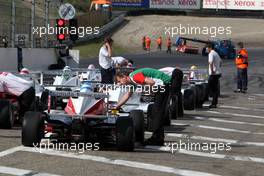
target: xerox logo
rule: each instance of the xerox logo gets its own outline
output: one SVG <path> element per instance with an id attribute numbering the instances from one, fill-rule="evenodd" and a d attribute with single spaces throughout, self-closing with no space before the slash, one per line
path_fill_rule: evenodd
<path id="1" fill-rule="evenodd" d="M 249 6 L 254 7 L 255 7 L 255 1 L 235 1 L 235 5 L 238 6 L 242 6 L 251 7 Z"/>
<path id="2" fill-rule="evenodd" d="M 181 6 L 192 6 L 197 5 L 197 1 L 195 0 L 178 0 L 178 4 Z"/>
<path id="3" fill-rule="evenodd" d="M 151 0 L 151 4 L 154 5 L 175 5 L 175 4 L 174 0 Z"/>

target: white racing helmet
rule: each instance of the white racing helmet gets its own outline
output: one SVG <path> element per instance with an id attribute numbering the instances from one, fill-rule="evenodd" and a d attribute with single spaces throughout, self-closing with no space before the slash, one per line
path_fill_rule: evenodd
<path id="1" fill-rule="evenodd" d="M 22 75 L 29 74 L 29 70 L 26 68 L 22 68 L 19 73 L 20 74 Z"/>
<path id="2" fill-rule="evenodd" d="M 72 76 L 72 71 L 70 67 L 69 66 L 65 66 L 63 70 L 63 74 L 62 75 L 65 80 L 69 80 Z"/>

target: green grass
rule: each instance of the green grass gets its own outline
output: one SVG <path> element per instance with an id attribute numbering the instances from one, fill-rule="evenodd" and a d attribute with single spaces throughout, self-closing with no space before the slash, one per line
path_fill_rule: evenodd
<path id="1" fill-rule="evenodd" d="M 102 42 L 95 42 L 93 43 L 89 43 L 76 46 L 72 49 L 75 49 L 80 50 L 80 58 L 89 58 L 98 57 L 99 51 L 102 45 Z M 121 55 L 127 52 L 128 51 L 124 48 L 118 45 L 114 44 L 113 47 L 113 54 L 116 55 Z"/>

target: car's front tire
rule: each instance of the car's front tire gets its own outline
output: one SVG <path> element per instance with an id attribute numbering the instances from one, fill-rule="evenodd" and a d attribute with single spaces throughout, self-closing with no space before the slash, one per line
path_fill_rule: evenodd
<path id="1" fill-rule="evenodd" d="M 44 118 L 42 113 L 38 112 L 32 112 L 30 111 L 26 113 L 23 120 L 22 131 L 22 144 L 25 146 L 33 147 L 34 146 L 39 146 L 40 143 L 42 138 L 44 137 Z"/>

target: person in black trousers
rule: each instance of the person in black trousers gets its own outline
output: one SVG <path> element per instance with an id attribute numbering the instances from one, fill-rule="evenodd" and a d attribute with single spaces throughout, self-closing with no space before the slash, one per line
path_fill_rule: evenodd
<path id="1" fill-rule="evenodd" d="M 99 54 L 99 64 L 101 68 L 102 83 L 109 84 L 113 84 L 114 80 L 114 69 L 112 67 L 112 47 L 113 41 L 110 37 L 106 37 L 104 41 L 104 45 L 101 48 Z"/>
<path id="2" fill-rule="evenodd" d="M 213 45 L 212 44 L 208 44 L 208 49 L 209 53 L 208 57 L 209 69 L 209 77 L 208 82 L 209 92 L 211 92 L 212 96 L 212 102 L 209 108 L 217 108 L 219 92 L 219 80 L 221 76 L 221 69 L 222 61 L 218 53 L 213 49 Z"/>
<path id="3" fill-rule="evenodd" d="M 172 73 L 171 88 L 171 93 L 169 94 L 173 95 L 171 96 L 176 95 L 178 99 L 178 117 L 182 117 L 184 114 L 183 104 L 183 100 L 181 90 L 183 78 L 183 74 L 182 70 L 178 69 L 180 68 L 175 68 Z"/>

